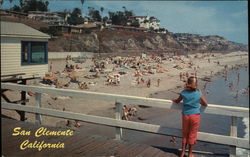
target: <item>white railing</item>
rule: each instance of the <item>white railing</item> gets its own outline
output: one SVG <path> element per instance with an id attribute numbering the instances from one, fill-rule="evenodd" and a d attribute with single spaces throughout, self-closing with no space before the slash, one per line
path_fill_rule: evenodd
<path id="1" fill-rule="evenodd" d="M 67 89 L 58 89 L 47 87 L 42 87 L 26 85 L 22 85 L 10 83 L 1 83 L 1 88 L 6 89 L 24 91 L 30 91 L 37 94 L 35 95 L 37 107 L 31 106 L 26 106 L 17 104 L 2 102 L 2 109 L 17 110 L 36 114 L 36 119 L 37 123 L 41 124 L 42 122 L 41 115 L 45 115 L 49 116 L 82 121 L 92 123 L 116 127 L 116 139 L 122 139 L 122 128 L 129 129 L 146 132 L 163 135 L 182 137 L 181 129 L 167 128 L 169 127 L 164 126 L 121 120 L 122 113 L 122 109 L 123 105 L 129 104 L 133 104 L 156 107 L 162 108 L 166 108 L 172 110 L 176 110 L 181 111 L 182 105 L 180 104 L 174 104 L 169 100 L 150 98 L 131 96 L 113 94 L 84 91 Z M 83 114 L 63 111 L 55 110 L 53 109 L 43 108 L 41 102 L 41 93 L 46 93 L 52 95 L 71 96 L 69 97 L 92 99 L 96 99 L 115 102 L 116 106 L 116 119 L 104 117 Z M 237 137 L 237 117 L 249 117 L 249 108 L 216 105 L 210 104 L 208 105 L 210 106 L 201 108 L 201 112 L 205 113 L 230 116 L 232 117 L 232 121 L 231 125 L 230 136 L 226 136 L 202 132 L 198 132 L 198 140 L 201 141 L 215 143 L 230 146 L 230 156 L 236 156 L 236 147 L 247 149 L 249 149 L 249 140 Z"/>

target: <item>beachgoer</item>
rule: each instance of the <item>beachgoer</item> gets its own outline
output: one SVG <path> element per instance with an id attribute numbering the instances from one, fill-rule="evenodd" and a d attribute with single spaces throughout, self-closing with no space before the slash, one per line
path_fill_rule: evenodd
<path id="1" fill-rule="evenodd" d="M 176 138 L 175 136 L 171 136 L 171 138 L 170 142 L 176 144 L 177 143 Z"/>
<path id="2" fill-rule="evenodd" d="M 227 80 L 227 71 L 225 71 L 225 83 Z"/>
<path id="3" fill-rule="evenodd" d="M 50 62 L 49 72 L 52 72 L 52 62 Z"/>
<path id="4" fill-rule="evenodd" d="M 157 79 L 157 85 L 159 88 L 160 84 L 160 79 Z"/>
<path id="5" fill-rule="evenodd" d="M 204 85 L 203 90 L 205 91 L 208 84 L 208 80 Z"/>
<path id="6" fill-rule="evenodd" d="M 213 71 L 211 71 L 210 75 L 211 73 L 211 77 L 213 75 Z"/>
<path id="7" fill-rule="evenodd" d="M 248 95 L 249 91 L 249 88 L 247 87 L 242 90 L 243 91 L 242 94 L 247 95 Z"/>
<path id="8" fill-rule="evenodd" d="M 183 75 L 181 71 L 179 75 L 180 76 L 180 80 L 181 82 L 182 78 Z"/>
<path id="9" fill-rule="evenodd" d="M 236 94 L 234 98 L 237 100 L 238 99 L 239 89 L 238 91 L 237 89 Z"/>
<path id="10" fill-rule="evenodd" d="M 144 84 L 144 82 L 145 82 L 143 78 L 141 78 L 141 83 Z"/>
<path id="11" fill-rule="evenodd" d="M 232 91 L 233 86 L 233 82 L 230 82 L 228 85 L 228 86 Z"/>
<path id="12" fill-rule="evenodd" d="M 173 100 L 173 102 L 178 103 L 182 100 L 183 100 L 182 119 L 182 131 L 183 135 L 182 144 L 182 151 L 180 157 L 184 157 L 185 152 L 187 144 L 189 145 L 189 149 L 188 156 L 192 157 L 192 149 L 194 145 L 196 142 L 197 134 L 199 126 L 200 120 L 200 109 L 201 103 L 203 106 L 207 106 L 207 103 L 205 98 L 202 94 L 197 88 L 198 85 L 197 78 L 192 76 L 188 78 L 186 85 L 184 89 L 180 94 L 178 98 Z"/>
<path id="13" fill-rule="evenodd" d="M 206 94 L 209 94 L 210 92 L 210 90 L 206 90 Z"/>
<path id="14" fill-rule="evenodd" d="M 138 76 L 136 80 L 138 85 L 140 84 L 140 77 Z"/>
<path id="15" fill-rule="evenodd" d="M 81 69 L 78 65 L 77 63 L 75 67 L 77 69 Z"/>
<path id="16" fill-rule="evenodd" d="M 77 120 L 75 120 L 75 127 L 79 128 L 81 125 L 79 121 Z"/>
<path id="17" fill-rule="evenodd" d="M 195 71 L 195 77 L 197 77 L 197 71 Z"/>
<path id="18" fill-rule="evenodd" d="M 123 114 L 122 119 L 129 120 L 129 113 L 128 109 L 126 105 L 124 105 L 123 108 Z"/>
<path id="19" fill-rule="evenodd" d="M 136 116 L 137 112 L 137 109 L 134 107 L 132 107 L 128 109 L 129 115 L 130 116 Z"/>
<path id="20" fill-rule="evenodd" d="M 147 82 L 147 87 L 150 88 L 151 84 L 151 80 L 149 78 Z"/>
<path id="21" fill-rule="evenodd" d="M 115 75 L 115 81 L 116 85 L 119 85 L 120 83 L 120 79 L 119 75 Z"/>
<path id="22" fill-rule="evenodd" d="M 239 83 L 240 77 L 240 73 L 237 73 L 237 86 Z"/>

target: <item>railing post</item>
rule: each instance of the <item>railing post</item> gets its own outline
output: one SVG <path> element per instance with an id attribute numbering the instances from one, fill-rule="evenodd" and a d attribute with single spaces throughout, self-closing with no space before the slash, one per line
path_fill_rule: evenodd
<path id="1" fill-rule="evenodd" d="M 21 91 L 21 101 L 22 99 L 21 105 L 26 105 L 26 91 Z M 25 112 L 24 111 L 20 111 L 19 113 L 20 115 L 20 119 L 21 121 L 25 121 L 26 120 L 25 116 Z M 21 84 L 24 85 L 26 85 L 26 80 L 22 80 Z"/>
<path id="2" fill-rule="evenodd" d="M 41 100 L 41 93 L 35 93 L 36 106 L 37 105 L 40 109 L 42 107 Z M 36 122 L 34 123 L 39 124 L 41 125 L 42 123 L 42 118 L 40 114 L 36 113 Z"/>
<path id="3" fill-rule="evenodd" d="M 230 136 L 233 137 L 237 137 L 237 117 L 233 116 L 231 116 L 231 121 L 230 132 Z M 236 157 L 236 146 L 230 146 L 230 157 Z"/>
<path id="4" fill-rule="evenodd" d="M 122 104 L 117 102 L 115 103 L 116 109 L 116 114 L 115 112 L 116 118 L 117 120 L 121 120 L 122 118 Z M 116 140 L 121 140 L 122 138 L 122 131 L 123 133 L 122 128 L 118 127 L 116 127 L 116 135 L 115 136 Z"/>

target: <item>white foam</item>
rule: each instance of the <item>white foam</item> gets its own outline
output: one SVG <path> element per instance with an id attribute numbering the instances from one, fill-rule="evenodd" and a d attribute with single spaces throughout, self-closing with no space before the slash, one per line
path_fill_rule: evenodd
<path id="1" fill-rule="evenodd" d="M 246 129 L 244 130 L 245 136 L 244 134 L 244 138 L 248 140 L 249 138 L 249 118 L 243 118 L 243 121 L 242 119 L 244 126 L 245 124 Z M 250 151 L 245 149 L 237 148 L 236 151 L 237 156 L 245 157 L 249 157 L 250 155 Z"/>

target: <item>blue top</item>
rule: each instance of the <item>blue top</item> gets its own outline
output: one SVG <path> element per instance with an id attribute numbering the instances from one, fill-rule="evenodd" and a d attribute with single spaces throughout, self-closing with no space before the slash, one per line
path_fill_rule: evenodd
<path id="1" fill-rule="evenodd" d="M 193 91 L 184 90 L 179 94 L 182 96 L 183 100 L 183 105 L 182 114 L 187 115 L 195 114 L 199 114 L 200 112 L 200 106 L 201 106 L 200 102 L 201 96 L 201 92 L 197 90 Z"/>

